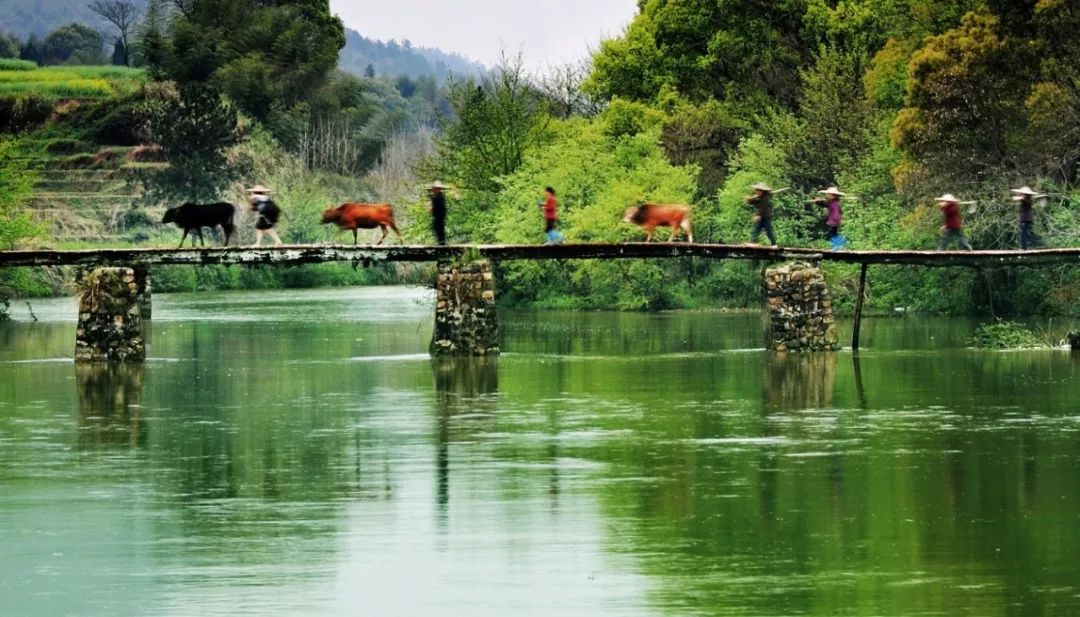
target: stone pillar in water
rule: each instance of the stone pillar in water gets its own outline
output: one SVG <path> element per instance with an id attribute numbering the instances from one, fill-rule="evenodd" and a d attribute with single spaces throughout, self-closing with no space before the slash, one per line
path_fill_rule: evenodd
<path id="1" fill-rule="evenodd" d="M 499 354 L 498 332 L 493 275 L 490 261 L 477 261 L 468 263 L 439 262 L 437 271 L 435 323 L 431 352 L 433 356 L 482 356 Z"/>
<path id="2" fill-rule="evenodd" d="M 75 362 L 142 362 L 145 358 L 145 340 L 143 336 L 141 307 L 144 300 L 133 268 L 97 268 L 83 275 L 79 285 L 79 311 L 76 338 Z"/>
<path id="3" fill-rule="evenodd" d="M 835 351 L 839 349 L 839 340 L 833 315 L 831 299 L 821 269 L 804 263 L 794 263 L 766 270 L 764 282 L 768 306 L 769 319 L 768 348 L 775 351 Z"/>

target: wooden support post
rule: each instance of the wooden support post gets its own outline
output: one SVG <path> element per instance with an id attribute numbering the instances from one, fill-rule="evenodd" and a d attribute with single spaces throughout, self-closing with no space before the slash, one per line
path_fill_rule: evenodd
<path id="1" fill-rule="evenodd" d="M 856 304 L 853 331 L 852 344 L 852 348 L 855 352 L 859 351 L 860 345 L 860 334 L 862 317 L 865 295 L 865 289 L 868 265 L 864 262 L 861 266 L 857 299 Z"/>

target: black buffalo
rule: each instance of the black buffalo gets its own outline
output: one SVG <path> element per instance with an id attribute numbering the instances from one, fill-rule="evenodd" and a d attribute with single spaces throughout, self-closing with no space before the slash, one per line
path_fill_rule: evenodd
<path id="1" fill-rule="evenodd" d="M 192 246 L 195 247 L 195 237 L 197 234 L 201 245 L 205 246 L 202 231 L 203 227 L 213 228 L 220 226 L 224 233 L 224 245 L 228 246 L 229 238 L 234 232 L 234 224 L 235 208 L 231 203 L 202 204 L 186 203 L 180 206 L 167 209 L 162 222 L 166 223 L 173 223 L 184 230 L 180 244 L 181 248 L 189 232 L 192 236 Z"/>

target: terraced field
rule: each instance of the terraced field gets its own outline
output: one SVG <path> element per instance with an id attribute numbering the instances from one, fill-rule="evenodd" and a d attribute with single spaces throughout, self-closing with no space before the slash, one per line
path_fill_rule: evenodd
<path id="1" fill-rule="evenodd" d="M 31 204 L 36 219 L 46 222 L 51 226 L 52 238 L 61 243 L 129 243 L 145 240 L 145 233 L 137 230 L 146 224 L 145 214 L 134 207 L 141 194 L 141 189 L 135 180 L 138 170 L 161 164 L 144 160 L 153 157 L 153 151 L 143 147 L 128 147 L 112 146 L 99 148 L 96 152 L 39 160 L 34 163 L 39 170 L 39 177 Z"/>
<path id="2" fill-rule="evenodd" d="M 139 110 L 148 81 L 144 71 L 124 67 L 102 66 L 69 66 L 39 67 L 26 61 L 0 60 L 0 132 L 17 136 L 26 160 L 38 176 L 31 205 L 35 218 L 50 225 L 52 242 L 60 245 L 130 243 L 145 239 L 146 214 L 133 206 L 142 194 L 135 177 L 140 169 L 160 165 L 153 149 L 141 145 Z"/>

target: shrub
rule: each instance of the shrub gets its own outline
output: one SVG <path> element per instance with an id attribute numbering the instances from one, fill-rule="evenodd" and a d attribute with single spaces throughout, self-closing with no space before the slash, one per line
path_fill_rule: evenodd
<path id="1" fill-rule="evenodd" d="M 35 94 L 0 96 L 0 133 L 16 133 L 39 127 L 45 123 L 55 110 L 55 102 L 45 97 Z"/>
<path id="2" fill-rule="evenodd" d="M 0 71 L 31 71 L 37 69 L 38 65 L 32 61 L 9 58 L 0 59 Z"/>
<path id="3" fill-rule="evenodd" d="M 49 154 L 56 155 L 64 155 L 80 153 L 92 149 L 91 145 L 81 140 L 69 138 L 59 138 L 50 141 L 45 147 L 45 151 Z"/>
<path id="4" fill-rule="evenodd" d="M 970 342 L 974 347 L 986 349 L 1031 349 L 1048 347 L 1049 345 L 1040 338 L 1040 336 L 1023 325 L 1009 321 L 1001 321 L 993 324 L 985 324 L 977 328 Z"/>

